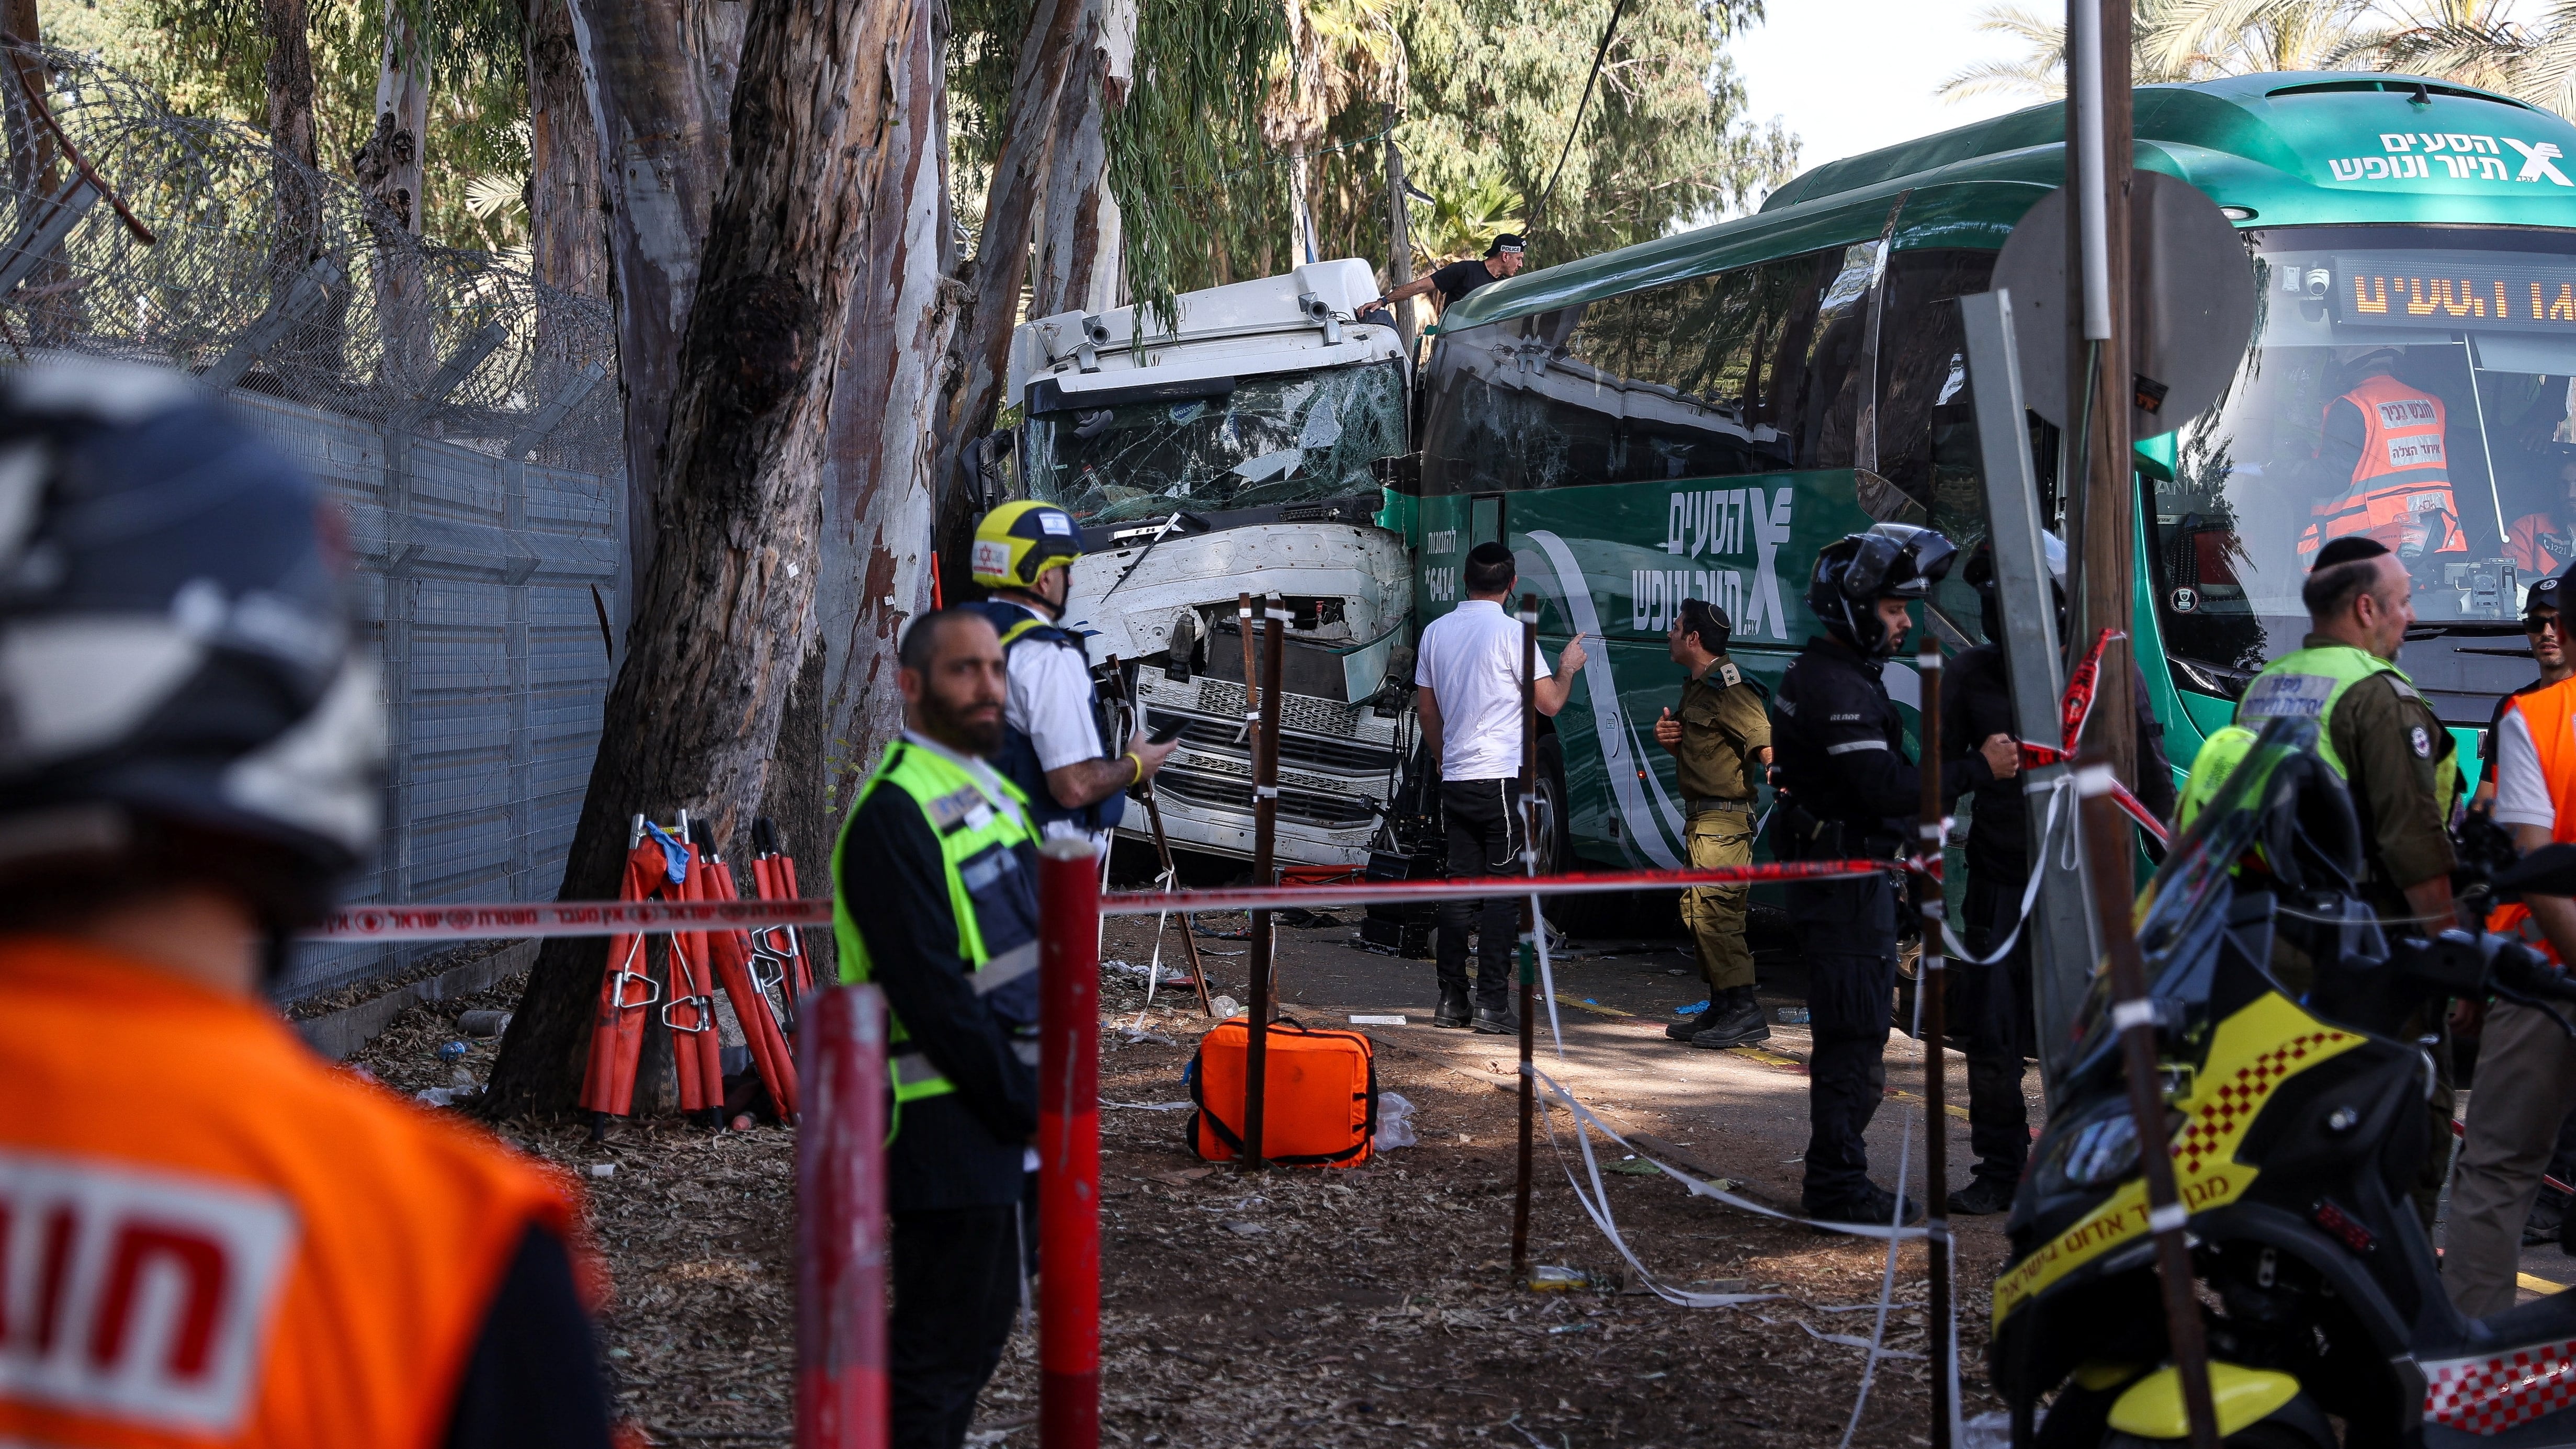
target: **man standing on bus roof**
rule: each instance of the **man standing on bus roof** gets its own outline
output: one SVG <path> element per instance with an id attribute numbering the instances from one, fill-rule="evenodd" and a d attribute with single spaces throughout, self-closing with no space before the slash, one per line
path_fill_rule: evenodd
<path id="1" fill-rule="evenodd" d="M 1462 570 L 1467 599 L 1424 628 L 1418 648 L 1417 705 L 1425 750 L 1439 761 L 1449 877 L 1524 873 L 1520 778 L 1523 758 L 1523 624 L 1503 606 L 1518 578 L 1513 554 L 1500 542 L 1486 541 L 1470 550 Z M 1519 1029 L 1507 996 L 1520 896 L 1494 896 L 1482 900 L 1472 1020 L 1476 1032 L 1501 1035 Z M 1466 938 L 1473 901 L 1449 898 L 1439 905 L 1436 947 L 1439 999 L 1433 1026 L 1456 1028 L 1470 1025 Z M 1537 714 L 1553 717 L 1561 710 L 1587 654 L 1575 638 L 1560 653 L 1558 674 L 1550 675 L 1544 655 L 1537 656 L 1531 690 Z"/>
<path id="2" fill-rule="evenodd" d="M 1668 706 L 1655 724 L 1656 740 L 1677 759 L 1677 784 L 1684 797 L 1689 866 L 1696 871 L 1750 865 L 1759 782 L 1772 757 L 1766 692 L 1727 657 L 1732 625 L 1723 610 L 1695 598 L 1682 601 L 1668 636 L 1669 657 L 1688 671 L 1678 719 Z M 1710 996 L 1698 1016 L 1666 1026 L 1667 1036 L 1706 1049 L 1731 1048 L 1765 1040 L 1770 1034 L 1755 996 L 1755 967 L 1744 935 L 1750 885 L 1696 886 L 1684 892 L 1681 908 Z"/>
<path id="3" fill-rule="evenodd" d="M 1483 258 L 1455 261 L 1438 268 L 1426 277 L 1404 284 L 1358 309 L 1361 313 L 1384 304 L 1401 301 L 1437 290 L 1439 311 L 1444 312 L 1479 287 L 1514 275 L 1522 267 L 1524 247 L 1521 235 L 1503 232 L 1490 244 Z"/>
<path id="4" fill-rule="evenodd" d="M 1775 851 L 1783 860 L 1869 859 L 1893 862 L 1912 837 L 1922 800 L 1922 777 L 1903 753 L 1904 725 L 1881 676 L 1911 626 L 1909 603 L 1928 596 L 1957 555 L 1949 539 L 1926 528 L 1882 524 L 1827 545 L 1818 555 L 1804 602 L 1827 632 L 1809 640 L 1785 672 L 1771 706 L 1778 762 Z M 1858 879 L 1789 883 L 1786 900 L 1806 972 L 1813 1038 L 1810 1071 L 1811 1136 L 1805 1155 L 1803 1209 L 1811 1219 L 1887 1223 L 1899 1210 L 1898 1197 L 1869 1180 L 1864 1134 L 1885 1091 L 1885 1048 L 1896 976 L 1895 893 L 1888 874 L 1874 873 Z M 1944 806 L 1963 792 L 2018 773 L 2019 748 L 2009 736 L 1995 733 L 1973 755 L 1938 763 Z M 1903 1217 L 1919 1217 L 1920 1205 L 1905 1203 Z"/>
<path id="5" fill-rule="evenodd" d="M 2463 554 L 2468 551 L 2447 471 L 2445 403 L 2429 391 L 2398 379 L 2393 371 L 2403 354 L 2383 347 L 2366 354 L 2344 369 L 2352 385 L 2326 406 L 2317 457 L 2335 494 L 2312 506 L 2313 521 L 2296 546 L 2303 563 L 2340 537 L 2366 537 L 2397 555 L 2412 570 L 2429 554 Z"/>
<path id="6" fill-rule="evenodd" d="M 1025 500 L 1006 503 L 988 513 L 975 530 L 972 555 L 973 580 L 992 592 L 989 601 L 964 606 L 983 614 L 998 634 L 1008 662 L 1009 685 L 1004 740 L 995 766 L 1028 797 L 1030 817 L 1045 836 L 1083 834 L 1104 850 L 1123 815 L 1123 792 L 1156 773 L 1178 743 L 1153 744 L 1140 729 L 1120 754 L 1114 742 L 1114 720 L 1094 684 L 1082 638 L 1059 623 L 1070 588 L 1070 566 L 1083 552 L 1079 530 L 1071 514 L 1052 504 Z"/>

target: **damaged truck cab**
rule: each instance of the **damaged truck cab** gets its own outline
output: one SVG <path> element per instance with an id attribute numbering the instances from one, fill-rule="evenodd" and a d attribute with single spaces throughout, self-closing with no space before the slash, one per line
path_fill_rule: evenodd
<path id="1" fill-rule="evenodd" d="M 1018 470 L 1030 496 L 1067 507 L 1084 530 L 1087 554 L 1074 569 L 1065 621 L 1085 631 L 1095 666 L 1114 655 L 1127 669 L 1146 728 L 1181 724 L 1180 746 L 1155 781 L 1166 829 L 1175 848 L 1241 858 L 1252 853 L 1253 804 L 1238 596 L 1280 596 L 1287 609 L 1276 855 L 1283 864 L 1361 864 L 1378 835 L 1412 735 L 1408 690 L 1414 612 L 1411 549 L 1388 508 L 1387 467 L 1408 453 L 1411 381 L 1395 329 L 1353 320 L 1377 289 L 1366 262 L 1341 260 L 1180 296 L 1169 332 L 1134 307 L 1034 319 L 1013 334 L 1008 395 L 1022 407 Z"/>

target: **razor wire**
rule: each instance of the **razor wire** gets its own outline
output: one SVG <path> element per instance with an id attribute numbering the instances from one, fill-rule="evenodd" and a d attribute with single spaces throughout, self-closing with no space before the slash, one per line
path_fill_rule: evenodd
<path id="1" fill-rule="evenodd" d="M 500 458 L 515 440 L 520 460 L 602 475 L 623 472 L 622 422 L 616 387 L 615 323 L 609 303 L 540 284 L 517 258 L 442 246 L 412 234 L 402 218 L 349 182 L 308 167 L 238 122 L 176 113 L 150 86 L 78 52 L 22 44 L 11 51 L 0 93 L 0 362 L 79 355 L 170 366 L 224 388 L 302 404 L 385 431 L 434 438 Z M 148 243 L 119 217 L 119 203 L 152 235 Z M 543 413 L 578 392 L 556 418 Z"/>

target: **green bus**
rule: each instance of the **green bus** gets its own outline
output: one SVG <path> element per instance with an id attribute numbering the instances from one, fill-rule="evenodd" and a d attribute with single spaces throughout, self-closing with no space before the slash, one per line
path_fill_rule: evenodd
<path id="1" fill-rule="evenodd" d="M 1494 283 L 1448 309 L 1416 386 L 1418 470 L 1399 469 L 1379 522 L 1411 543 L 1417 625 L 1455 605 L 1464 551 L 1492 538 L 1515 549 L 1550 653 L 1580 632 L 1592 657 L 1548 747 L 1559 848 L 1599 865 L 1676 866 L 1684 861 L 1679 792 L 1650 724 L 1679 694 L 1663 638 L 1677 602 L 1696 595 L 1727 608 L 1740 665 L 1770 683 L 1817 627 L 1800 602 L 1816 550 L 1878 520 L 1931 524 L 1967 547 L 1983 535 L 1980 461 L 1956 298 L 1988 290 L 1998 249 L 2030 205 L 2063 180 L 2064 109 L 2052 104 L 1815 168 L 1778 190 L 1755 215 Z M 2325 459 L 2327 410 L 2375 360 L 2434 407 L 2454 507 L 2414 562 L 2419 620 L 2401 661 L 2473 762 L 2495 698 L 2534 677 L 2518 622 L 2520 590 L 2566 562 L 2576 425 L 2576 126 L 2510 98 L 2443 83 L 2372 73 L 2272 73 L 2135 92 L 2135 164 L 2198 186 L 2239 226 L 2259 287 L 2256 334 L 2224 399 L 2138 450 L 2137 581 L 2130 631 L 2177 772 L 2228 716 L 2246 680 L 2306 632 L 2298 591 L 2324 504 L 2351 484 Z M 1974 595 L 1954 579 L 1927 607 L 1928 626 L 1960 645 L 1981 637 Z M 2057 429 L 2031 420 L 2044 510 L 2060 509 Z M 1890 694 L 1917 704 L 1913 670 L 1888 664 Z"/>

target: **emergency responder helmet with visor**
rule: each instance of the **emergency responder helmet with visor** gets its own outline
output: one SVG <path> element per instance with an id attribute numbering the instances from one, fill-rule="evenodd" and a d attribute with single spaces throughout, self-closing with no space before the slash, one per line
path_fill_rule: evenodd
<path id="1" fill-rule="evenodd" d="M 1895 650 L 1886 630 L 1874 617 L 1875 606 L 1881 598 L 1924 599 L 1946 575 L 1957 553 L 1954 543 L 1933 529 L 1883 522 L 1865 532 L 1847 535 L 1820 550 L 1805 598 L 1806 605 L 1834 637 L 1867 657 L 1886 658 Z"/>
<path id="2" fill-rule="evenodd" d="M 346 615 L 347 551 L 339 514 L 311 478 L 188 378 L 163 369 L 82 361 L 31 367 L 0 380 L 0 895 L 16 928 L 75 914 L 138 888 L 193 882 L 224 888 L 250 908 L 272 939 L 271 969 L 281 964 L 288 934 L 328 912 L 341 879 L 376 851 L 386 734 L 377 676 Z"/>
<path id="3" fill-rule="evenodd" d="M 991 589 L 1031 589 L 1050 568 L 1070 563 L 1084 554 L 1080 531 L 1071 513 L 1055 505 L 1029 499 L 1005 503 L 987 513 L 974 532 L 971 562 L 975 583 Z"/>

